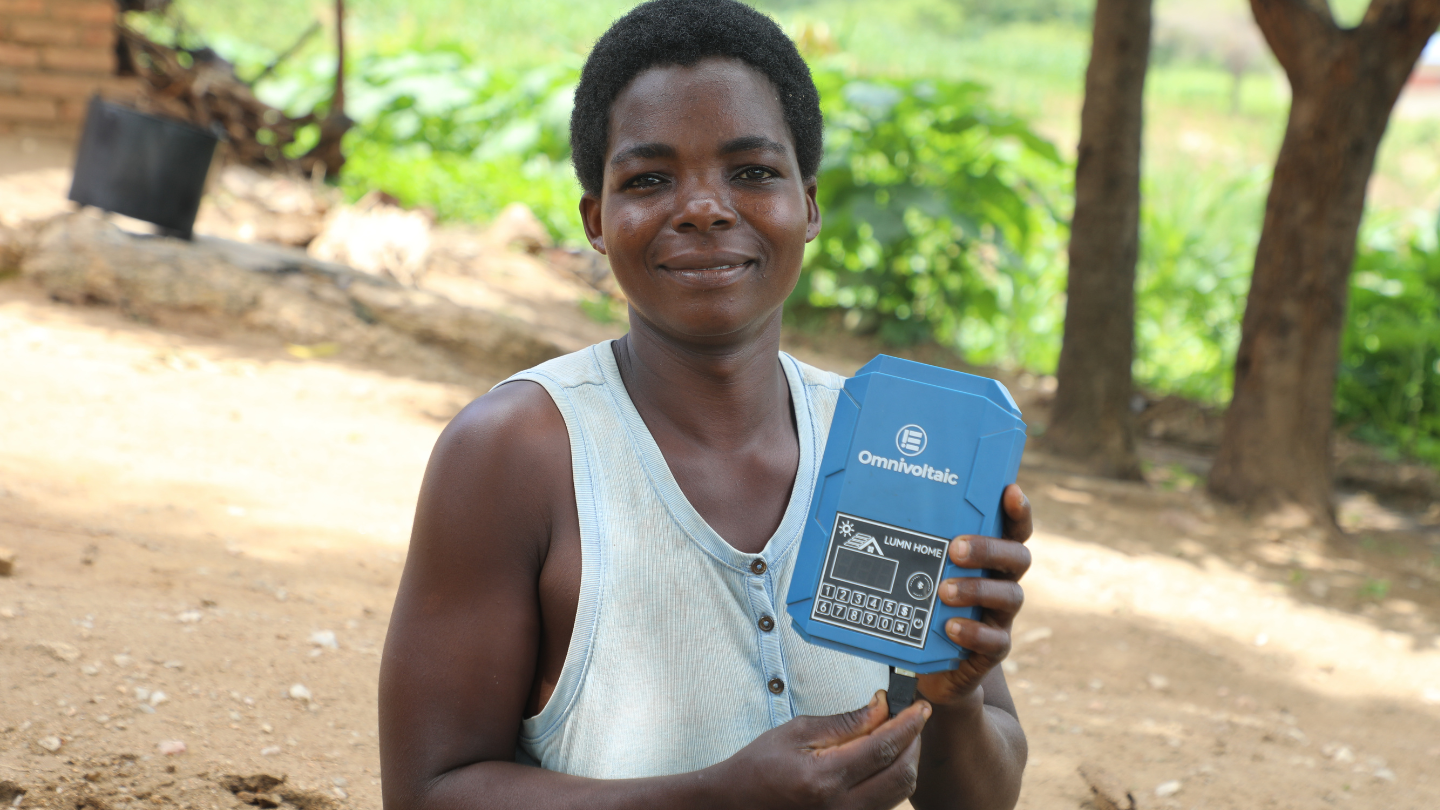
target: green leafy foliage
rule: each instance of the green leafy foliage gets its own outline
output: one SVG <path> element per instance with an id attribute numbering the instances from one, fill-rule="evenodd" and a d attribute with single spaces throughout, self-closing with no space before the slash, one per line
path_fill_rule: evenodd
<path id="1" fill-rule="evenodd" d="M 1359 251 L 1352 279 L 1348 324 L 1342 341 L 1342 359 L 1336 394 L 1336 420 L 1351 427 L 1357 437 L 1399 450 L 1403 454 L 1440 465 L 1440 253 L 1434 228 L 1378 228 Z"/>
<path id="2" fill-rule="evenodd" d="M 459 48 L 422 52 L 406 51 L 391 55 L 370 54 L 351 61 L 346 112 L 359 123 L 346 139 L 348 161 L 340 184 L 352 199 L 379 187 L 408 205 L 430 207 L 441 220 L 481 220 L 491 218 L 510 202 L 524 202 L 562 240 L 578 242 L 583 239 L 576 212 L 579 190 L 568 163 L 568 118 L 578 71 L 573 65 L 551 65 L 526 71 L 502 70 L 480 64 Z M 265 100 L 294 112 L 311 108 L 328 97 L 328 75 L 334 68 L 322 57 L 307 67 L 263 86 Z"/>
<path id="3" fill-rule="evenodd" d="M 1187 182 L 1178 177 L 1147 182 L 1142 205 L 1140 253 L 1137 270 L 1135 381 L 1140 386 L 1156 392 L 1179 394 L 1209 403 L 1222 403 L 1229 398 L 1234 359 L 1258 239 L 1269 176 L 1258 171 L 1234 180 L 1215 182 Z"/>
<path id="4" fill-rule="evenodd" d="M 802 276 L 791 301 L 799 319 L 826 311 L 838 312 L 847 327 L 899 346 L 934 339 L 962 350 L 971 360 L 1046 366 L 1053 364 L 1060 319 L 1055 302 L 1064 280 L 1052 258 L 1064 239 L 1061 220 L 1045 190 L 1065 186 L 1064 162 L 1051 143 L 1037 136 L 1022 120 L 990 107 L 985 88 L 973 83 L 938 80 L 858 79 L 835 70 L 815 71 L 827 124 L 826 154 L 818 179 L 818 198 L 826 223 L 808 252 Z"/>
<path id="5" fill-rule="evenodd" d="M 793 302 L 801 318 L 833 309 L 851 327 L 900 345 L 935 339 L 961 349 L 973 360 L 1045 368 L 1053 366 L 1062 316 L 1063 265 L 1056 263 L 1066 235 L 1053 196 L 1068 183 L 1068 170 L 1053 145 L 1036 135 L 1021 119 L 994 108 L 980 84 L 942 80 L 858 79 L 839 70 L 816 69 L 827 119 L 827 153 L 818 184 L 827 226 L 808 256 Z M 346 142 L 349 160 L 340 184 L 353 199 L 379 187 L 409 205 L 427 205 L 443 220 L 486 220 L 510 202 L 525 202 L 563 241 L 583 242 L 575 207 L 580 192 L 568 165 L 568 117 L 576 74 L 574 66 L 548 66 L 523 72 L 495 69 L 477 62 L 460 49 L 361 56 L 350 65 L 348 113 L 359 123 Z M 266 99 L 293 112 L 324 103 L 331 66 L 319 57 L 303 69 L 264 85 Z"/>
<path id="6" fill-rule="evenodd" d="M 1230 397 L 1235 354 L 1270 178 L 1258 172 L 1229 182 L 1149 183 L 1142 216 L 1141 252 L 1137 288 L 1136 384 L 1158 393 L 1179 393 L 1208 403 L 1224 403 Z M 1335 398 L 1336 421 L 1358 438 L 1430 464 L 1440 464 L 1440 251 L 1434 226 L 1384 221 L 1365 226 L 1357 249 Z"/>
<path id="7" fill-rule="evenodd" d="M 971 361 L 1053 372 L 1063 325 L 1066 238 L 1072 167 L 1022 119 L 999 107 L 985 86 L 958 80 L 862 76 L 839 59 L 814 67 L 827 121 L 827 151 L 818 182 L 825 229 L 809 250 L 790 310 L 800 323 L 829 319 L 895 346 L 933 340 L 956 349 Z M 349 161 L 340 184 L 352 199 L 378 187 L 445 220 L 488 220 L 510 202 L 526 202 L 562 242 L 584 243 L 575 207 L 580 193 L 568 163 L 568 115 L 578 64 L 574 59 L 529 69 L 494 67 L 459 47 L 365 54 L 351 61 L 349 112 L 359 123 L 347 141 Z M 1136 383 L 1156 393 L 1177 393 L 1215 404 L 1226 401 L 1269 177 L 1261 170 L 1228 179 L 1196 178 L 1162 170 L 1147 179 L 1137 282 Z M 1440 465 L 1440 255 L 1433 228 L 1367 227 L 1358 254 L 1335 404 L 1338 422 L 1359 438 Z M 334 63 L 319 55 L 294 64 L 260 86 L 265 99 L 296 113 L 327 102 Z M 246 65 L 263 65 L 265 54 L 236 52 Z M 611 314 L 598 304 L 593 318 Z"/>
<path id="8" fill-rule="evenodd" d="M 1040 23 L 1070 27 L 1087 25 L 1093 14 L 1094 0 L 948 0 L 803 0 L 770 0 L 753 4 L 774 11 L 792 13 L 796 12 L 832 19 L 842 19 L 849 15 L 878 19 L 889 18 L 902 23 L 913 31 L 936 30 L 951 35 L 974 36 L 978 29 L 1022 23 Z"/>
<path id="9" fill-rule="evenodd" d="M 1008 0 L 996 3 L 991 0 L 948 0 L 963 9 L 968 19 L 993 24 L 1001 24 L 1021 22 L 1060 22 L 1077 25 L 1088 23 L 1093 14 L 1094 0 Z"/>
<path id="10" fill-rule="evenodd" d="M 1234 360 L 1269 178 L 1257 174 L 1227 183 L 1195 183 L 1167 196 L 1148 196 L 1142 215 L 1142 241 L 1137 293 L 1137 384 L 1159 393 L 1179 393 L 1205 402 L 1222 403 L 1229 399 Z M 1357 251 L 1335 395 L 1336 422 L 1364 441 L 1392 449 L 1397 454 L 1440 466 L 1440 252 L 1434 227 L 1403 222 L 1383 222 L 1365 227 Z"/>

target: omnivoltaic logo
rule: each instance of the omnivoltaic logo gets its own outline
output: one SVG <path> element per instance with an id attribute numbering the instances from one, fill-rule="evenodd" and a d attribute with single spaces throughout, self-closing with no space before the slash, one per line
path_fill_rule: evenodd
<path id="1" fill-rule="evenodd" d="M 901 428 L 896 435 L 896 447 L 904 456 L 911 457 L 916 456 L 924 450 L 928 443 L 928 437 L 923 428 L 914 424 L 909 424 Z"/>
<path id="2" fill-rule="evenodd" d="M 932 467 L 928 464 L 912 464 L 904 458 L 894 459 L 879 456 L 868 450 L 861 450 L 857 459 L 860 463 L 955 486 L 959 484 L 959 476 L 947 468 L 943 470 Z M 924 451 L 928 445 L 928 436 L 922 427 L 914 424 L 907 424 L 897 432 L 895 441 L 897 449 L 904 457 L 913 457 Z"/>

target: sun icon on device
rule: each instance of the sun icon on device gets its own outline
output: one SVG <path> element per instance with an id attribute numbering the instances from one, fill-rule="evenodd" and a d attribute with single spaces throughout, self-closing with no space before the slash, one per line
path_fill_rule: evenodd
<path id="1" fill-rule="evenodd" d="M 848 537 L 854 532 L 853 524 L 848 520 L 846 521 L 842 521 L 839 531 L 843 536 Z"/>

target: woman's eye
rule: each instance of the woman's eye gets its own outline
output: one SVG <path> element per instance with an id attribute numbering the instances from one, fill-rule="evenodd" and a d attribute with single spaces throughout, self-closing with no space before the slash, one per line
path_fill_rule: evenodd
<path id="1" fill-rule="evenodd" d="M 653 174 L 645 174 L 637 177 L 628 182 L 626 186 L 630 188 L 650 188 L 663 183 L 663 178 Z"/>
<path id="2" fill-rule="evenodd" d="M 740 172 L 739 179 L 750 181 L 759 181 L 769 179 L 777 175 L 772 171 L 762 167 L 748 167 Z"/>

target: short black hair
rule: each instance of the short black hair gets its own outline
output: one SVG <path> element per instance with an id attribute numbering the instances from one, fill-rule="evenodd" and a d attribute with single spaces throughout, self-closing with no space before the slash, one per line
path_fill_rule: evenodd
<path id="1" fill-rule="evenodd" d="M 793 42 L 772 19 L 736 0 L 649 0 L 616 21 L 597 42 L 586 61 L 577 87 L 570 125 L 572 160 L 581 186 L 588 194 L 601 195 L 611 109 L 615 99 L 636 76 L 650 68 L 669 65 L 691 66 L 708 57 L 736 58 L 766 76 L 775 87 L 795 146 L 797 160 L 803 178 L 816 176 L 823 149 L 823 123 L 818 93 L 808 67 Z"/>

